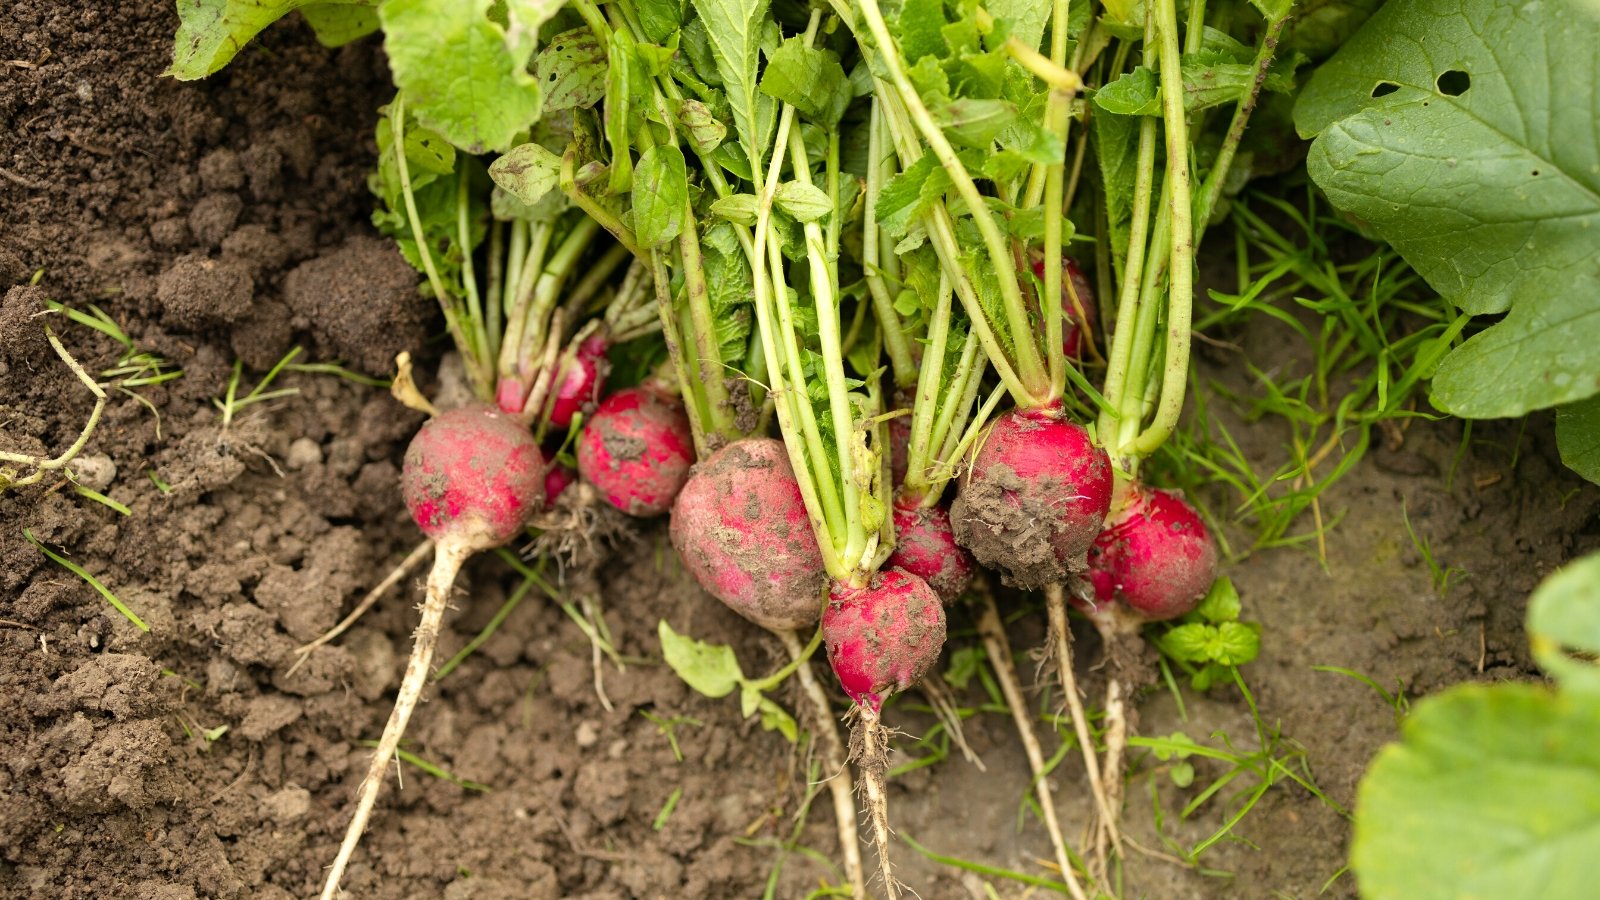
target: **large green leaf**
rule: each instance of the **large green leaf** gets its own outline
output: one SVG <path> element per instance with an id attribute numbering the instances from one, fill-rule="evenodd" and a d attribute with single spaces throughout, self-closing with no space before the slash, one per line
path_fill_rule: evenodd
<path id="1" fill-rule="evenodd" d="M 267 26 L 296 9 L 309 5 L 328 6 L 344 3 L 366 6 L 373 6 L 377 0 L 184 0 L 176 5 L 180 24 L 175 36 L 173 62 L 165 73 L 184 81 L 202 78 L 226 66 L 248 41 Z"/>
<path id="2" fill-rule="evenodd" d="M 1546 579 L 1534 593 L 1528 609 L 1527 628 L 1531 648 L 1540 666 L 1559 680 L 1564 689 L 1600 694 L 1600 668 L 1594 660 L 1600 659 L 1600 553 L 1571 563 Z"/>
<path id="3" fill-rule="evenodd" d="M 1307 168 L 1335 205 L 1362 219 L 1402 254 L 1440 293 L 1471 314 L 1510 313 L 1448 356 L 1434 377 L 1433 400 L 1443 410 L 1469 417 L 1513 416 L 1600 393 L 1600 165 L 1600 73 L 1592 63 L 1600 42 L 1600 6 L 1592 0 L 1394 0 L 1382 8 L 1309 82 L 1296 107 L 1296 125 L 1303 135 L 1316 135 Z"/>
<path id="4" fill-rule="evenodd" d="M 1584 693 L 1555 693 L 1536 685 L 1461 686 L 1418 704 L 1404 725 L 1403 742 L 1382 750 L 1364 780 L 1358 796 L 1352 862 L 1366 900 L 1460 900 L 1502 898 L 1525 900 L 1579 900 L 1597 895 L 1592 863 L 1600 838 L 1600 701 Z"/>
<path id="5" fill-rule="evenodd" d="M 539 117 L 542 91 L 528 67 L 538 27 L 559 9 L 558 3 L 509 2 L 501 10 L 510 24 L 505 27 L 489 16 L 494 0 L 385 0 L 378 9 L 385 36 L 384 44 L 396 85 L 404 91 L 411 111 L 423 125 L 443 135 L 452 143 L 473 153 L 505 149 Z"/>
<path id="6" fill-rule="evenodd" d="M 1600 483 L 1600 395 L 1583 401 L 1564 406 L 1557 411 L 1556 426 L 1556 435 L 1559 451 L 1564 464 L 1591 482 Z"/>

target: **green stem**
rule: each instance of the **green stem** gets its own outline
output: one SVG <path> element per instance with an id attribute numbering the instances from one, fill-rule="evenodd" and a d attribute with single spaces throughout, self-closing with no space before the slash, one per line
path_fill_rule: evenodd
<path id="1" fill-rule="evenodd" d="M 486 280 L 486 320 L 485 331 L 487 342 L 485 349 L 486 357 L 493 364 L 497 362 L 503 330 L 503 276 L 506 250 L 505 241 L 507 228 L 504 222 L 492 221 L 490 227 Z"/>
<path id="2" fill-rule="evenodd" d="M 1149 456 L 1172 434 L 1181 413 L 1187 383 L 1192 319 L 1193 283 L 1193 229 L 1187 122 L 1183 105 L 1183 86 L 1174 0 L 1160 0 L 1156 5 L 1160 49 L 1164 118 L 1167 141 L 1167 181 L 1171 186 L 1171 240 L 1166 343 L 1160 399 L 1152 424 L 1138 437 L 1133 449 L 1140 456 Z"/>
<path id="3" fill-rule="evenodd" d="M 685 356 L 690 350 L 682 345 L 679 326 L 675 319 L 671 295 L 670 274 L 659 252 L 653 249 L 648 253 L 656 297 L 656 305 L 661 324 L 663 336 L 678 379 L 680 392 L 690 412 L 689 418 L 697 459 L 704 459 L 709 455 L 704 426 L 708 416 L 705 397 L 697 380 L 692 377 L 690 362 Z"/>
<path id="4" fill-rule="evenodd" d="M 1222 191 L 1228 173 L 1249 120 L 1257 104 L 1267 72 L 1273 60 L 1287 16 L 1270 21 L 1252 66 L 1251 89 L 1236 108 L 1227 133 L 1216 158 L 1201 187 L 1195 213 L 1195 246 L 1199 246 Z"/>
<path id="5" fill-rule="evenodd" d="M 974 421 L 968 420 L 983 382 L 983 360 L 979 354 L 979 344 L 969 331 L 964 343 L 962 355 L 957 366 L 958 378 L 950 385 L 949 392 L 960 399 L 953 403 L 947 402 L 941 410 L 935 429 L 938 449 L 921 503 L 924 508 L 935 505 L 944 491 L 945 486 L 954 475 L 963 433 L 974 425 L 981 427 L 992 411 L 992 405 Z"/>
<path id="6" fill-rule="evenodd" d="M 473 346 L 462 349 L 465 364 L 475 373 L 474 382 L 492 384 L 494 360 L 488 353 L 489 341 L 480 294 L 478 289 L 471 238 L 470 197 L 470 181 L 468 165 L 462 164 L 457 172 L 456 209 L 457 238 L 462 254 L 462 280 L 466 301 L 466 329 L 473 342 Z"/>
<path id="7" fill-rule="evenodd" d="M 1120 412 L 1125 380 L 1128 376 L 1135 335 L 1132 325 L 1137 318 L 1149 220 L 1155 161 L 1155 120 L 1149 116 L 1141 119 L 1129 237 L 1119 298 L 1103 393 L 1110 404 Z M 1099 419 L 1099 431 L 1102 441 L 1109 442 L 1110 436 L 1116 434 L 1118 416 L 1103 410 Z"/>
<path id="8" fill-rule="evenodd" d="M 946 137 L 925 106 L 901 65 L 898 49 L 875 0 L 860 0 L 860 9 L 897 91 L 913 123 L 949 176 L 979 231 L 997 277 L 1007 322 L 1014 341 L 1016 371 L 1032 407 L 1050 399 L 1049 375 L 1035 342 L 1029 339 L 1032 330 L 1008 244 L 985 200 Z"/>
<path id="9" fill-rule="evenodd" d="M 948 277 L 941 272 L 938 294 L 929 324 L 927 347 L 919 374 L 907 452 L 907 466 L 903 491 L 908 499 L 920 501 L 928 485 L 927 472 L 935 445 L 934 428 L 940 405 L 940 391 L 951 323 L 952 289 Z"/>
<path id="10" fill-rule="evenodd" d="M 708 404 L 706 425 L 709 431 L 721 438 L 733 438 L 736 432 L 723 363 L 717 341 L 715 321 L 711 307 L 693 205 L 685 200 L 685 224 L 679 235 L 679 246 L 687 305 L 693 328 L 692 336 L 698 359 L 698 376 Z"/>

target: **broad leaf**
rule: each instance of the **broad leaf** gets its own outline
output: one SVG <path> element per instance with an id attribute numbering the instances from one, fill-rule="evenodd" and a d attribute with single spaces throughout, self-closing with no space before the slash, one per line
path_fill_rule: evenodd
<path id="1" fill-rule="evenodd" d="M 1352 863 L 1367 900 L 1450 900 L 1500 897 L 1539 900 L 1594 897 L 1593 850 L 1600 842 L 1600 702 L 1594 696 L 1575 693 L 1556 694 L 1535 685 L 1460 686 L 1418 704 L 1403 726 L 1403 742 L 1383 749 L 1362 782 L 1357 803 Z"/>
<path id="2" fill-rule="evenodd" d="M 675 632 L 664 619 L 657 626 L 665 660 L 677 675 L 694 690 L 703 695 L 714 699 L 728 696 L 745 679 L 731 647 L 720 645 L 711 645 Z"/>
<path id="3" fill-rule="evenodd" d="M 1588 62 L 1600 40 L 1600 10 L 1589 0 L 1397 0 L 1385 6 L 1310 80 L 1296 107 L 1296 126 L 1303 135 L 1318 135 L 1307 160 L 1310 173 L 1336 206 L 1358 217 L 1399 251 L 1432 287 L 1470 314 L 1510 313 L 1445 358 L 1433 381 L 1433 402 L 1447 412 L 1470 417 L 1511 416 L 1588 397 L 1600 391 L 1600 254 L 1595 251 L 1600 224 L 1600 77 Z"/>
<path id="4" fill-rule="evenodd" d="M 633 225 L 636 236 L 642 246 L 653 246 L 676 238 L 683 228 L 688 199 L 685 160 L 677 145 L 662 144 L 653 146 L 643 153 L 636 164 L 633 187 Z"/>
<path id="5" fill-rule="evenodd" d="M 1566 405 L 1556 411 L 1556 436 L 1561 458 L 1564 464 L 1591 482 L 1600 483 L 1600 397 L 1592 397 L 1586 400 Z"/>
<path id="6" fill-rule="evenodd" d="M 493 0 L 387 0 L 379 8 L 385 34 L 384 44 L 396 85 L 405 93 L 410 109 L 422 124 L 440 133 L 457 146 L 474 153 L 505 149 L 540 116 L 542 95 L 537 82 L 527 68 L 534 44 L 528 29 L 536 33 L 539 23 L 536 16 L 555 12 L 546 5 L 523 2 L 506 4 L 505 11 L 512 19 L 508 28 L 489 17 Z"/>
<path id="7" fill-rule="evenodd" d="M 838 122 L 853 96 L 847 77 L 837 55 L 830 50 L 806 47 L 802 37 L 797 36 L 787 39 L 772 57 L 762 75 L 760 86 L 764 93 L 780 101 L 793 105 L 803 116 L 830 126 Z"/>
<path id="8" fill-rule="evenodd" d="M 172 65 L 163 73 L 184 81 L 202 78 L 223 68 L 261 30 L 294 10 L 313 4 L 321 6 L 333 5 L 340 0 L 186 0 L 176 5 L 180 23 L 174 41 L 174 55 Z M 367 6 L 374 5 L 375 0 L 347 0 Z"/>
<path id="9" fill-rule="evenodd" d="M 313 31 L 319 43 L 329 47 L 339 47 L 376 32 L 380 26 L 377 12 L 374 6 L 350 4 L 333 0 L 333 2 L 320 2 L 300 8 L 301 14 Z"/>
<path id="10" fill-rule="evenodd" d="M 544 96 L 544 109 L 546 113 L 569 109 L 593 107 L 605 94 L 607 61 L 604 48 L 587 27 L 581 27 L 558 34 L 538 54 L 535 60 L 535 74 Z"/>
<path id="11" fill-rule="evenodd" d="M 513 148 L 490 164 L 489 173 L 495 184 L 514 196 L 525 205 L 532 206 L 540 202 L 559 181 L 561 158 L 540 144 L 530 142 Z"/>
<path id="12" fill-rule="evenodd" d="M 704 24 L 707 37 L 730 108 L 736 131 L 752 167 L 761 166 L 768 135 L 774 125 L 773 100 L 759 91 L 757 78 L 762 27 L 767 21 L 767 0 L 693 0 L 693 6 Z"/>
<path id="13" fill-rule="evenodd" d="M 1527 627 L 1531 649 L 1541 668 L 1559 680 L 1564 688 L 1600 694 L 1600 668 L 1595 661 L 1600 655 L 1600 554 L 1594 554 L 1571 563 L 1543 581 L 1531 599 L 1527 616 Z"/>

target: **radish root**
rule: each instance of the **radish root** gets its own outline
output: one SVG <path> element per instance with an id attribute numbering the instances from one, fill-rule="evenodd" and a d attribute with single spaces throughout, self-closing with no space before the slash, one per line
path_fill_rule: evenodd
<path id="1" fill-rule="evenodd" d="M 1046 775 L 1044 756 L 1034 730 L 1027 703 L 1012 662 L 1012 652 L 992 596 L 985 586 L 977 592 L 982 595 L 984 604 L 977 623 L 987 653 L 993 665 L 1000 688 L 1010 709 L 1033 774 L 1033 782 L 1058 865 L 1069 892 L 1077 900 L 1088 900 L 1079 882 L 1058 819 L 1052 794 Z M 1092 747 L 1088 755 L 1093 756 Z"/>
<path id="2" fill-rule="evenodd" d="M 1068 621 L 1064 585 L 1053 584 L 1046 587 L 1045 592 L 1051 642 L 1070 716 L 1081 750 L 1092 796 L 1098 813 L 1093 870 L 1094 879 L 1103 883 L 1107 873 L 1107 852 L 1120 853 L 1120 812 L 1121 790 L 1120 770 L 1106 770 L 1115 773 L 1115 787 L 1108 783 L 1109 775 L 1103 775 L 1076 681 L 1071 649 L 1072 635 Z"/>
<path id="3" fill-rule="evenodd" d="M 357 807 L 321 893 L 321 900 L 334 900 L 340 893 L 339 884 L 369 820 L 391 758 L 395 755 L 410 718 L 420 700 L 426 682 L 453 584 L 460 568 L 472 551 L 466 547 L 447 541 L 437 545 L 434 563 L 427 582 L 426 598 L 422 606 L 420 622 L 415 633 L 414 644 L 393 709 L 359 790 Z"/>
<path id="4" fill-rule="evenodd" d="M 331 642 L 350 628 L 376 604 L 386 593 L 407 576 L 433 551 L 433 540 L 424 540 L 377 585 L 368 592 L 352 612 L 327 632 L 296 650 L 297 659 L 285 674 L 286 678 L 293 675 L 304 663 L 314 650 Z"/>
<path id="5" fill-rule="evenodd" d="M 854 796 L 854 789 L 843 742 L 826 693 L 816 678 L 808 660 L 800 662 L 796 671 L 803 691 L 811 704 L 816 722 L 814 728 L 820 742 L 826 779 L 833 804 L 845 870 L 855 900 L 865 900 L 867 895 Z M 804 652 L 804 645 L 793 630 L 776 630 L 792 660 L 800 660 Z"/>
<path id="6" fill-rule="evenodd" d="M 893 840 L 887 813 L 886 778 L 888 767 L 888 733 L 882 729 L 879 713 L 871 708 L 857 705 L 856 709 L 857 717 L 851 739 L 851 758 L 859 768 L 878 857 L 880 873 L 887 900 L 900 900 L 901 886 L 892 872 L 890 848 Z"/>

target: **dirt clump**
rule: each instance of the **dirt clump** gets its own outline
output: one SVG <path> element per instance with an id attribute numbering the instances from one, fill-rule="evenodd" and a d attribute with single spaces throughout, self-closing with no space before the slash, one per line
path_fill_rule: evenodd
<path id="1" fill-rule="evenodd" d="M 418 275 L 389 241 L 369 236 L 353 236 L 338 248 L 299 265 L 284 280 L 284 296 L 289 310 L 333 355 L 347 361 L 350 368 L 377 377 L 391 372 L 396 354 L 403 350 L 417 351 L 428 337 L 424 327 L 430 317 L 429 305 L 418 295 Z"/>

